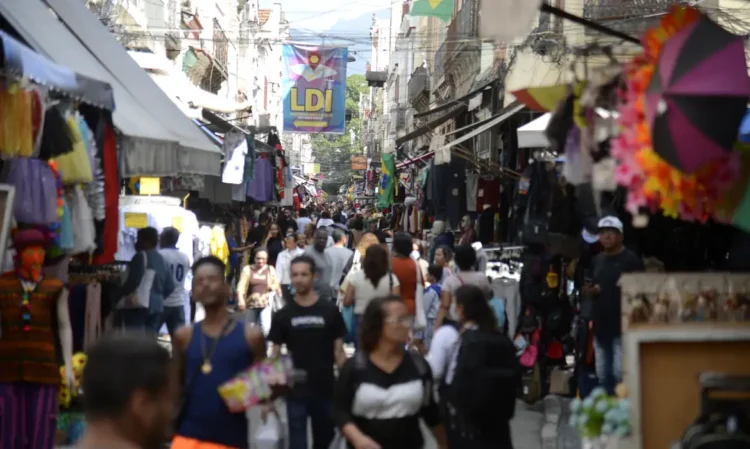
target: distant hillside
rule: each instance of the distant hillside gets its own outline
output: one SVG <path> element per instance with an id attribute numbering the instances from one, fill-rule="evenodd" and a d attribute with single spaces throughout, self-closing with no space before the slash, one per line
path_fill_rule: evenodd
<path id="1" fill-rule="evenodd" d="M 347 70 L 348 74 L 365 74 L 366 66 L 370 59 L 370 43 L 368 38 L 372 20 L 371 12 L 352 19 L 340 20 L 325 32 L 319 33 L 304 30 L 290 29 L 290 36 L 293 41 L 302 42 L 308 42 L 312 44 L 345 45 L 349 48 L 349 52 L 355 56 L 356 61 L 349 64 Z M 389 16 L 389 10 L 376 12 L 376 18 L 385 18 Z"/>

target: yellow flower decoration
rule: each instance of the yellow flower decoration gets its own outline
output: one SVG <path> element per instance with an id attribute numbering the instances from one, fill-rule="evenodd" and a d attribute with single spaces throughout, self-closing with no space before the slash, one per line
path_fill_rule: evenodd
<path id="1" fill-rule="evenodd" d="M 59 406 L 65 408 L 69 407 L 72 401 L 72 397 L 71 393 L 67 387 L 61 387 L 58 394 L 58 398 Z"/>
<path id="2" fill-rule="evenodd" d="M 78 373 L 82 373 L 87 361 L 87 357 L 85 353 L 80 352 L 72 355 L 72 365 L 74 372 Z"/>

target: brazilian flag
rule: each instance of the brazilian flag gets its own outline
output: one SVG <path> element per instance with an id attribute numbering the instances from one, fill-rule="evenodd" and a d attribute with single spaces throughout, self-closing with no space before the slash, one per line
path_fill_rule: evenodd
<path id="1" fill-rule="evenodd" d="M 454 4 L 454 0 L 415 0 L 410 13 L 413 16 L 418 16 L 435 17 L 443 21 L 447 22 L 451 20 Z M 529 1 L 527 0 L 518 0 L 521 1 Z"/>
<path id="2" fill-rule="evenodd" d="M 378 192 L 378 209 L 384 209 L 390 207 L 394 200 L 396 168 L 394 155 L 389 153 L 383 153 L 381 160 L 381 174 Z"/>

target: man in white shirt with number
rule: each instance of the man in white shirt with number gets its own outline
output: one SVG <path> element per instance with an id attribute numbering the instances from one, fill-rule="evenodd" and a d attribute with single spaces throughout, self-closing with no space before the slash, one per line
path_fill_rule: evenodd
<path id="1" fill-rule="evenodd" d="M 163 230 L 160 237 L 160 254 L 164 260 L 165 265 L 170 272 L 175 286 L 174 290 L 164 301 L 163 312 L 157 329 L 166 324 L 170 339 L 174 338 L 175 331 L 186 324 L 186 320 L 185 305 L 188 300 L 187 292 L 185 286 L 186 277 L 190 272 L 190 261 L 188 256 L 176 248 L 180 234 L 176 228 L 168 227 Z"/>

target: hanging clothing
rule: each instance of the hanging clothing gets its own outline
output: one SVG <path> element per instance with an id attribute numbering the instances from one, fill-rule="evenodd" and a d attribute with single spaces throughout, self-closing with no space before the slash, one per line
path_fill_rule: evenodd
<path id="1" fill-rule="evenodd" d="M 255 175 L 252 181 L 249 182 L 247 186 L 247 195 L 256 201 L 261 202 L 269 202 L 274 200 L 274 170 L 271 163 L 267 157 L 259 157 L 255 163 Z"/>
<path id="2" fill-rule="evenodd" d="M 0 151 L 7 156 L 31 157 L 33 151 L 32 97 L 31 93 L 16 83 L 0 86 Z"/>
<path id="3" fill-rule="evenodd" d="M 69 153 L 61 155 L 56 158 L 61 176 L 64 184 L 88 183 L 94 180 L 89 154 L 81 133 L 77 117 L 71 116 L 67 118 L 67 122 L 73 141 L 73 151 Z"/>
<path id="4" fill-rule="evenodd" d="M 95 240 L 96 232 L 94 225 L 93 214 L 80 187 L 76 186 L 71 192 L 66 193 L 65 201 L 70 208 L 74 239 L 74 245 L 71 254 L 92 253 L 96 248 Z"/>
<path id="5" fill-rule="evenodd" d="M 0 433 L 0 448 L 52 449 L 56 447 L 55 441 L 56 433 L 56 419 L 52 419 L 58 415 L 58 385 L 20 382 L 16 383 L 0 383 L 0 403 L 4 404 L 3 412 L 0 416 L 0 428 L 9 430 Z"/>
<path id="6" fill-rule="evenodd" d="M 222 175 L 222 182 L 226 184 L 239 185 L 243 184 L 243 180 L 245 165 L 245 158 L 247 150 L 247 142 L 243 139 L 230 153 L 229 157 L 225 160 Z"/>
<path id="7" fill-rule="evenodd" d="M 222 260 L 225 264 L 228 262 L 229 252 L 228 246 L 225 234 L 223 228 L 219 226 L 214 226 L 211 231 L 212 234 L 210 244 L 210 254 Z"/>
<path id="8" fill-rule="evenodd" d="M 102 229 L 102 245 L 93 260 L 94 264 L 102 264 L 114 262 L 117 250 L 119 218 L 118 212 L 119 208 L 119 188 L 120 182 L 118 165 L 116 139 L 110 123 L 101 118 L 100 122 L 102 143 L 101 148 L 104 188 L 104 199 L 105 217 Z"/>
<path id="9" fill-rule="evenodd" d="M 46 161 L 32 158 L 17 158 L 10 161 L 10 171 L 6 182 L 16 188 L 14 210 L 14 216 L 17 222 L 29 224 L 48 224 L 57 222 L 59 218 L 57 211 L 57 179 Z"/>
<path id="10" fill-rule="evenodd" d="M 245 167 L 243 176 L 243 180 L 246 182 L 253 180 L 255 175 L 255 139 L 253 134 L 248 134 L 245 138 L 247 148 L 247 152 L 245 156 Z"/>
<path id="11" fill-rule="evenodd" d="M 472 212 L 477 212 L 477 201 L 479 174 L 471 173 L 466 175 L 466 197 L 467 211 Z"/>

